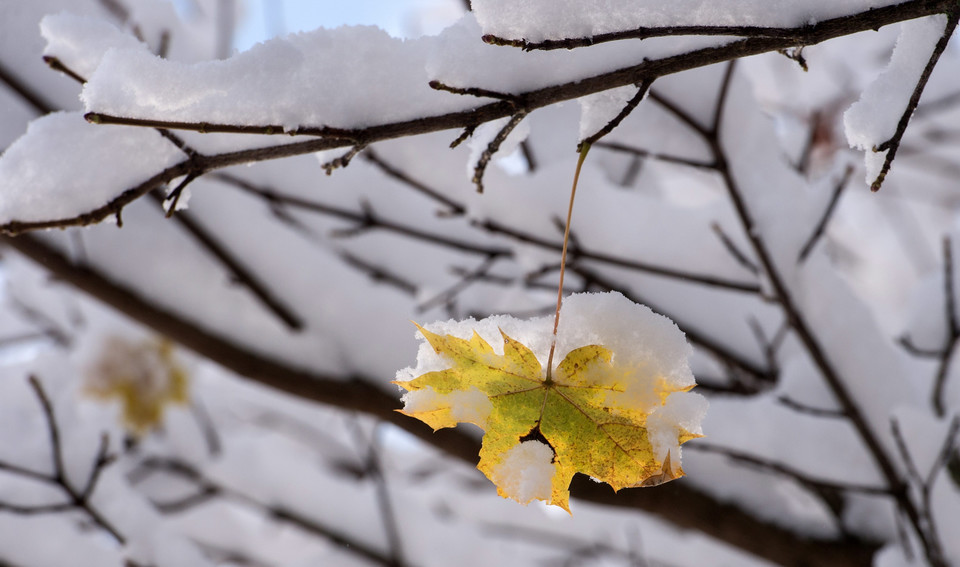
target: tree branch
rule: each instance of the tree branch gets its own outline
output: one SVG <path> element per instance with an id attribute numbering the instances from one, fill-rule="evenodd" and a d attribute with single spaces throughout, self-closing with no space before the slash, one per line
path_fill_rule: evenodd
<path id="1" fill-rule="evenodd" d="M 871 191 L 879 191 L 899 148 L 902 138 L 905 133 L 911 117 L 918 104 L 930 76 L 950 40 L 960 21 L 960 9 L 955 5 L 948 11 L 949 17 L 941 38 L 937 43 L 927 63 L 924 68 L 898 124 L 893 137 L 872 150 L 878 152 L 887 151 L 880 173 L 871 184 Z"/>
<path id="2" fill-rule="evenodd" d="M 771 37 L 753 37 L 664 58 L 644 61 L 636 65 L 558 85 L 550 86 L 510 96 L 510 100 L 501 100 L 469 110 L 355 129 L 334 128 L 323 126 L 303 126 L 287 132 L 281 125 L 241 125 L 198 123 L 117 117 L 99 113 L 87 113 L 87 120 L 100 124 L 116 124 L 209 132 L 307 135 L 320 137 L 311 141 L 217 154 L 179 163 L 126 190 L 104 206 L 70 218 L 33 222 L 12 222 L 0 226 L 0 232 L 11 234 L 32 230 L 91 224 L 119 214 L 123 207 L 162 184 L 191 173 L 197 175 L 232 165 L 299 155 L 348 146 L 367 145 L 379 141 L 455 128 L 474 128 L 479 124 L 591 94 L 721 62 L 800 45 L 809 45 L 902 21 L 950 11 L 956 0 L 912 0 L 895 6 L 872 10 L 855 15 L 824 21 L 804 29 L 797 38 Z"/>
<path id="3" fill-rule="evenodd" d="M 451 455 L 469 463 L 476 463 L 480 444 L 474 437 L 456 429 L 446 429 L 432 432 L 428 426 L 394 411 L 399 405 L 399 400 L 362 378 L 319 375 L 254 354 L 178 316 L 161 309 L 136 294 L 88 268 L 73 265 L 62 254 L 33 237 L 24 235 L 16 238 L 0 237 L 2 241 L 46 268 L 61 280 L 110 305 L 134 319 L 177 341 L 184 346 L 238 374 L 260 384 L 310 400 L 368 414 L 393 424 Z M 732 505 L 722 504 L 679 480 L 653 489 L 622 490 L 618 493 L 578 475 L 572 485 L 573 496 L 583 500 L 646 511 L 682 527 L 696 529 L 742 549 L 781 564 L 809 563 L 825 566 L 869 565 L 876 546 L 859 541 L 826 542 L 810 540 L 787 530 L 756 519 Z"/>
<path id="4" fill-rule="evenodd" d="M 573 49 L 622 40 L 677 36 L 726 36 L 778 40 L 788 43 L 784 48 L 808 45 L 812 37 L 845 29 L 851 30 L 839 35 L 847 35 L 868 29 L 875 29 L 891 23 L 891 18 L 901 21 L 947 12 L 954 4 L 950 2 L 909 1 L 898 4 L 800 26 L 794 27 L 700 25 L 690 25 L 643 27 L 620 31 L 597 34 L 591 37 L 550 39 L 539 42 L 529 42 L 523 39 L 511 39 L 485 34 L 482 39 L 489 44 L 521 48 L 526 51 L 539 50 Z M 866 28 L 860 27 L 867 22 L 873 23 Z"/>
<path id="5" fill-rule="evenodd" d="M 924 547 L 926 557 L 934 566 L 945 567 L 943 556 L 938 544 L 924 528 L 920 513 L 906 491 L 903 481 L 892 459 L 869 424 L 842 377 L 834 367 L 826 351 L 807 322 L 802 311 L 797 307 L 788 287 L 774 261 L 771 253 L 761 235 L 726 158 L 726 151 L 721 142 L 720 135 L 724 112 L 722 103 L 718 105 L 714 123 L 706 132 L 704 138 L 714 154 L 720 172 L 737 215 L 760 263 L 766 273 L 775 296 L 791 326 L 836 398 L 844 413 L 851 422 L 886 482 L 899 508 L 907 517 Z M 728 88 L 730 77 L 729 72 L 721 85 L 723 92 Z M 718 98 L 721 102 L 726 99 L 722 95 Z"/>

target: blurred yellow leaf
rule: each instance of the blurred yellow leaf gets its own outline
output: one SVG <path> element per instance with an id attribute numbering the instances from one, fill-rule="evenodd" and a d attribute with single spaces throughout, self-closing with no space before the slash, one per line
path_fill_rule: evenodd
<path id="1" fill-rule="evenodd" d="M 186 404 L 189 400 L 188 375 L 176 360 L 172 343 L 167 340 L 152 340 L 136 343 L 117 337 L 110 337 L 105 343 L 98 360 L 88 371 L 85 391 L 92 396 L 106 400 L 119 399 L 122 409 L 122 419 L 125 426 L 136 435 L 141 435 L 161 424 L 166 406 L 172 404 Z"/>

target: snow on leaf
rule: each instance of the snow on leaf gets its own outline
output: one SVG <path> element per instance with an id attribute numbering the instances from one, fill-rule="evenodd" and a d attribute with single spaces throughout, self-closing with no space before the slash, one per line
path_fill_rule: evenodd
<path id="1" fill-rule="evenodd" d="M 688 391 L 692 386 L 673 386 L 661 378 L 655 386 L 654 411 L 623 395 L 636 377 L 632 369 L 617 366 L 614 352 L 600 345 L 581 346 L 570 351 L 549 376 L 531 350 L 500 330 L 504 342 L 502 355 L 476 332 L 468 339 L 434 333 L 417 326 L 435 352 L 453 364 L 450 368 L 425 373 L 411 380 L 394 382 L 406 390 L 404 414 L 422 420 L 436 430 L 467 421 L 485 429 L 478 468 L 497 485 L 499 494 L 526 503 L 536 498 L 569 510 L 569 485 L 575 473 L 582 473 L 609 484 L 615 489 L 655 485 L 684 475 L 681 467 L 672 465 L 670 453 L 658 461 L 647 427 L 647 417 L 664 404 L 672 393 Z M 697 433 L 676 428 L 676 444 L 701 436 Z"/>

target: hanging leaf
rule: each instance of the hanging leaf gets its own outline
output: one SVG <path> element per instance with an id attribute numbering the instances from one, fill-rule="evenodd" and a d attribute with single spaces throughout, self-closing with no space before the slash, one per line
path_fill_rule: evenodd
<path id="1" fill-rule="evenodd" d="M 553 371 L 546 374 L 531 349 L 501 332 L 504 350 L 500 355 L 476 331 L 469 340 L 450 335 L 436 334 L 417 326 L 436 353 L 451 363 L 450 368 L 426 373 L 411 380 L 394 382 L 406 390 L 404 413 L 439 429 L 467 421 L 485 430 L 478 468 L 497 485 L 499 494 L 525 503 L 537 498 L 569 511 L 569 483 L 578 472 L 610 484 L 615 490 L 630 487 L 655 485 L 683 476 L 678 455 L 667 454 L 658 459 L 647 427 L 649 414 L 664 405 L 670 395 L 689 390 L 693 386 L 674 387 L 661 377 L 652 387 L 654 403 L 637 403 L 636 396 L 626 395 L 637 378 L 635 367 L 617 367 L 615 353 L 601 345 L 588 345 L 571 350 Z M 702 435 L 679 427 L 674 430 L 677 445 Z"/>

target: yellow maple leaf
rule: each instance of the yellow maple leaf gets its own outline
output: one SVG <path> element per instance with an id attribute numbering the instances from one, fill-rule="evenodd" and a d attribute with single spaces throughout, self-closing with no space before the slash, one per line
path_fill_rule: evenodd
<path id="1" fill-rule="evenodd" d="M 651 486 L 683 476 L 681 467 L 672 465 L 669 451 L 658 461 L 646 425 L 652 407 L 662 406 L 670 394 L 689 390 L 692 386 L 672 387 L 662 378 L 652 386 L 652 403 L 638 404 L 634 396 L 624 395 L 635 379 L 630 370 L 616 367 L 611 350 L 597 344 L 572 349 L 549 376 L 530 349 L 503 333 L 503 354 L 498 354 L 476 331 L 469 341 L 452 335 L 439 335 L 417 326 L 436 353 L 453 364 L 449 369 L 429 372 L 408 381 L 394 382 L 407 391 L 403 413 L 422 420 L 436 430 L 468 421 L 485 430 L 478 467 L 497 486 L 499 494 L 525 503 L 536 498 L 569 510 L 569 483 L 578 472 L 609 484 L 616 490 L 628 487 Z M 702 435 L 677 428 L 677 445 Z M 549 490 L 542 489 L 548 477 Z"/>
<path id="2" fill-rule="evenodd" d="M 137 343 L 118 337 L 111 337 L 106 340 L 97 362 L 87 371 L 85 392 L 95 397 L 106 400 L 115 399 L 120 401 L 123 423 L 131 433 L 137 436 L 142 435 L 160 424 L 167 406 L 173 404 L 186 404 L 189 400 L 189 383 L 187 373 L 176 360 L 173 344 L 167 339 L 149 340 Z"/>

